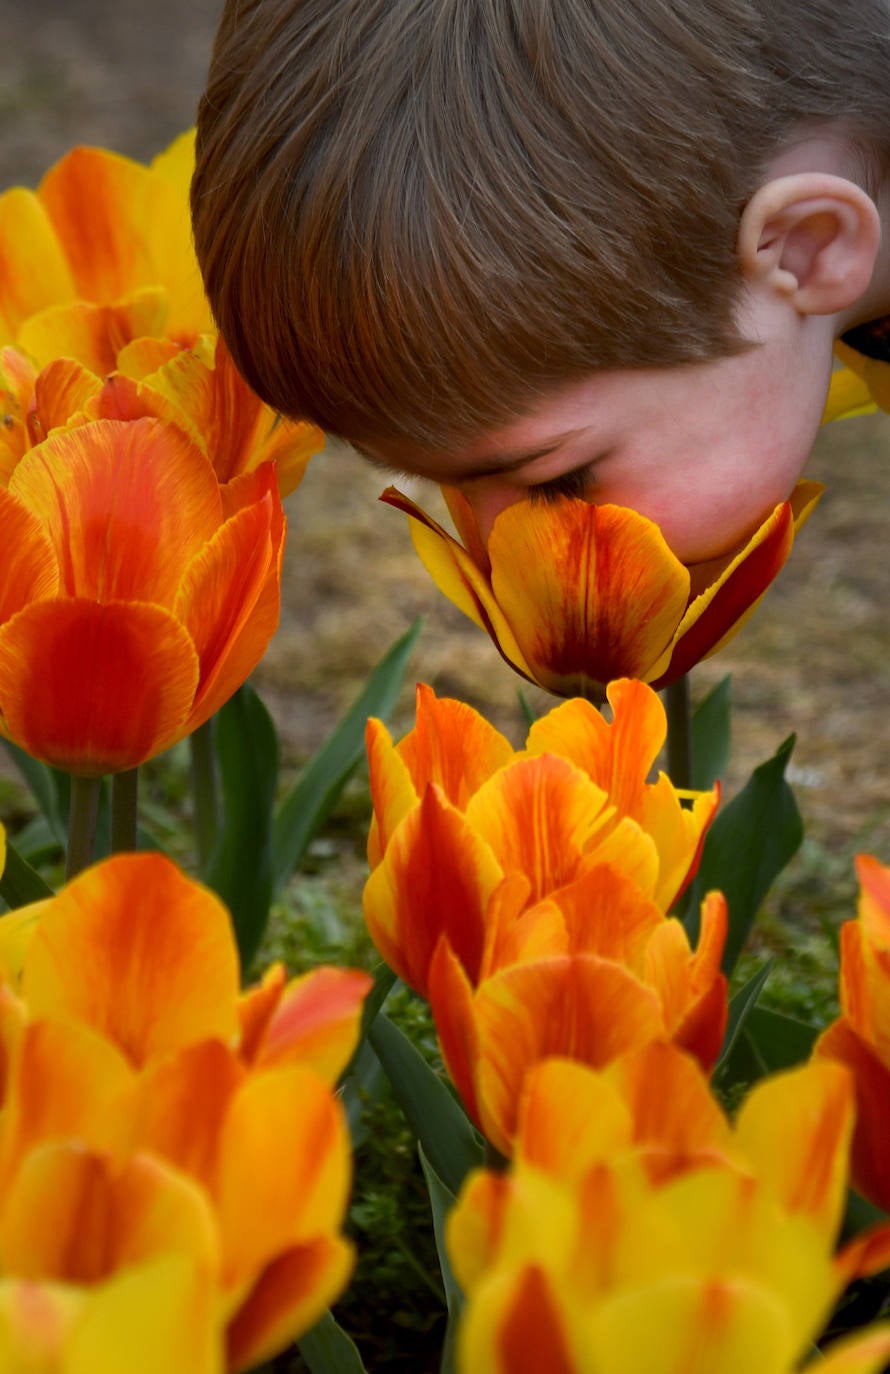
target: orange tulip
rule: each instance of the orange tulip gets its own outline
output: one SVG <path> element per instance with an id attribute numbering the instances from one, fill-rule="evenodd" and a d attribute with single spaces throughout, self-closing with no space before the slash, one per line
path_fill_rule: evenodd
<path id="1" fill-rule="evenodd" d="M 890 869 L 871 856 L 859 855 L 855 864 L 860 887 L 858 919 L 844 923 L 840 933 L 840 1017 L 822 1034 L 814 1049 L 815 1056 L 840 1061 L 851 1070 L 856 1084 L 857 1123 L 852 1156 L 852 1176 L 855 1187 L 885 1211 L 890 1210 L 890 1156 L 886 1145 L 890 1136 Z"/>
<path id="2" fill-rule="evenodd" d="M 31 754 L 75 773 L 94 775 L 131 768 L 193 731 L 220 707 L 256 666 L 277 626 L 285 524 L 271 463 L 220 487 L 206 457 L 175 427 L 148 418 L 130 422 L 103 420 L 52 435 L 21 458 L 0 498 L 2 545 L 13 552 L 0 601 L 0 728 Z"/>
<path id="3" fill-rule="evenodd" d="M 15 186 L 0 197 L 0 344 L 15 343 L 33 356 L 41 367 L 60 355 L 75 357 L 100 376 L 112 370 L 123 345 L 149 335 L 186 347 L 214 327 L 193 249 L 187 192 L 194 162 L 193 133 L 184 133 L 147 166 L 100 148 L 75 147 L 46 173 L 36 192 Z"/>
<path id="4" fill-rule="evenodd" d="M 486 548 L 469 505 L 457 489 L 442 488 L 462 543 L 395 488 L 387 488 L 381 499 L 409 515 L 415 549 L 440 590 L 471 619 L 488 632 L 505 661 L 525 678 L 558 695 L 602 698 L 604 686 L 615 678 L 634 677 L 662 688 L 727 643 L 751 613 L 786 560 L 796 532 L 811 513 L 823 489 L 819 484 L 801 481 L 788 501 L 778 504 L 744 546 L 706 564 L 685 567 L 670 550 L 656 524 L 629 509 L 566 498 L 554 503 L 517 502 L 497 516 Z"/>
<path id="5" fill-rule="evenodd" d="M 52 899 L 0 921 L 0 964 L 24 1011 L 0 1119 L 0 1256 L 10 1282 L 64 1280 L 73 1285 L 81 1305 L 117 1284 L 125 1258 L 138 1259 L 132 1229 L 175 1258 L 183 1273 L 173 1297 L 197 1273 L 210 1288 L 209 1311 L 218 1369 L 241 1370 L 269 1357 L 312 1324 L 344 1286 L 352 1261 L 351 1248 L 340 1234 L 350 1182 L 348 1129 L 331 1087 L 355 1048 L 368 975 L 353 970 L 319 969 L 289 983 L 276 965 L 259 985 L 239 995 L 237 954 L 229 916 L 216 897 L 157 854 L 119 856 L 87 870 Z M 81 1215 L 88 1200 L 96 1227 L 81 1225 L 77 1246 L 65 1244 L 67 1216 Z M 138 1299 L 160 1318 L 151 1271 Z M 108 1374 L 127 1362 L 104 1336 Z M 133 1202 L 125 1179 L 146 1180 Z M 3 1286 L 0 1278 L 0 1340 L 3 1328 Z M 10 1235 L 22 1238 L 19 1251 L 10 1250 Z"/>
<path id="6" fill-rule="evenodd" d="M 824 1064 L 777 1076 L 754 1089 L 731 1127 L 694 1064 L 666 1045 L 651 1045 L 619 1060 L 603 1074 L 557 1060 L 540 1065 L 526 1080 L 514 1160 L 507 1174 L 476 1173 L 467 1180 L 446 1228 L 449 1256 L 467 1300 L 458 1334 L 458 1369 L 527 1374 L 546 1369 L 566 1374 L 617 1374 L 630 1369 L 655 1374 L 793 1374 L 855 1268 L 846 1254 L 832 1254 L 845 1200 L 847 1154 L 853 1117 L 851 1084 L 845 1072 Z M 877 1374 L 890 1352 L 890 1327 L 882 1325 L 835 1348 L 819 1369 Z"/>
<path id="7" fill-rule="evenodd" d="M 665 712 L 654 691 L 641 682 L 619 681 L 610 685 L 611 724 L 585 699 L 568 701 L 531 726 L 526 749 L 518 752 L 473 709 L 418 687 L 416 727 L 396 746 L 378 720 L 368 723 L 368 747 L 374 818 L 369 839 L 370 874 L 364 893 L 365 920 L 380 953 L 401 978 L 430 1000 L 446 1064 L 471 1115 L 500 1150 L 509 1152 L 520 1085 L 532 1064 L 557 1053 L 600 1066 L 630 1047 L 664 1037 L 688 1048 L 709 1068 L 717 1059 L 726 1023 L 726 982 L 719 967 L 726 933 L 726 904 L 716 892 L 703 904 L 700 947 L 693 953 L 681 923 L 663 914 L 694 870 L 717 792 L 699 794 L 687 809 L 665 775 L 646 781 L 665 736 Z"/>

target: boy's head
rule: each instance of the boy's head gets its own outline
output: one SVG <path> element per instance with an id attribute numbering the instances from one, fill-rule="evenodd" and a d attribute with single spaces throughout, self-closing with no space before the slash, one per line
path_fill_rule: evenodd
<path id="1" fill-rule="evenodd" d="M 227 0 L 200 111 L 192 201 L 197 251 L 216 319 L 240 369 L 262 397 L 285 414 L 306 416 L 384 463 L 462 485 L 485 522 L 528 488 L 588 490 L 593 498 L 632 505 L 659 520 L 680 555 L 690 561 L 720 553 L 790 489 L 809 453 L 827 387 L 833 337 L 848 325 L 890 309 L 890 271 L 879 255 L 881 205 L 890 155 L 890 4 L 885 0 L 552 0 Z"/>

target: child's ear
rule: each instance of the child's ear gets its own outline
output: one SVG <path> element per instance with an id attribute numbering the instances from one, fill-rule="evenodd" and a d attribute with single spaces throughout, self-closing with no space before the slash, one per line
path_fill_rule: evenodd
<path id="1" fill-rule="evenodd" d="M 831 314 L 844 310 L 861 297 L 869 286 L 880 243 L 881 229 L 879 213 L 872 199 L 856 183 L 834 175 L 812 172 L 779 177 L 762 185 L 744 208 L 736 244 L 744 274 L 750 281 L 761 280 L 788 299 L 801 314 Z"/>

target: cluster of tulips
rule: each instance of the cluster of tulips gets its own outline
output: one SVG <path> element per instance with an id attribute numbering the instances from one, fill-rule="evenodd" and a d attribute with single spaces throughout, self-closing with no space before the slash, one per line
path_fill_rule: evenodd
<path id="1" fill-rule="evenodd" d="M 393 488 L 383 498 L 409 515 L 416 549 L 442 591 L 486 631 L 514 670 L 567 700 L 533 723 L 519 750 L 469 706 L 418 687 L 414 728 L 396 743 L 381 720 L 369 718 L 365 744 L 373 803 L 364 917 L 383 962 L 432 1009 L 443 1063 L 464 1108 L 440 1083 L 481 1167 L 459 1171 L 441 1231 L 455 1337 L 442 1365 L 465 1374 L 789 1374 L 805 1366 L 847 1284 L 890 1267 L 890 1227 L 880 1219 L 839 1241 L 851 1185 L 883 1213 L 890 1209 L 890 870 L 863 856 L 859 917 L 842 928 L 841 1017 L 821 1034 L 805 1063 L 752 1087 L 731 1121 L 712 1079 L 748 1006 L 730 1005 L 725 952 L 730 911 L 718 887 L 695 894 L 693 921 L 679 918 L 719 805 L 719 788 L 683 790 L 655 768 L 667 736 L 666 714 L 658 693 L 736 632 L 782 566 L 821 489 L 802 482 L 743 546 L 706 566 L 684 567 L 651 522 L 630 511 L 573 500 L 504 510 L 485 545 L 459 492 L 445 492 L 457 538 Z M 0 918 L 0 1367 L 14 1374 L 221 1374 L 256 1367 L 325 1320 L 330 1344 L 313 1352 L 312 1374 L 362 1367 L 327 1311 L 347 1286 L 355 1257 L 344 1231 L 351 1169 L 343 1073 L 371 1045 L 396 1080 L 374 1025 L 387 985 L 362 971 L 323 966 L 293 979 L 279 963 L 245 988 L 231 918 L 218 896 L 159 852 L 120 852 L 95 864 L 69 855 L 69 882 Z M 29 757 L 69 774 L 74 782 L 123 775 L 207 725 L 255 669 L 278 625 L 287 497 L 324 439 L 315 427 L 278 418 L 245 386 L 212 324 L 191 245 L 187 193 L 194 149 L 187 133 L 147 166 L 99 149 L 75 148 L 31 191 L 16 187 L 0 197 L 0 734 Z M 877 1374 L 890 1360 L 890 1324 L 877 1324 L 831 1345 L 824 1374 Z M 862 370 L 839 373 L 827 413 L 848 415 L 883 399 L 885 379 Z"/>

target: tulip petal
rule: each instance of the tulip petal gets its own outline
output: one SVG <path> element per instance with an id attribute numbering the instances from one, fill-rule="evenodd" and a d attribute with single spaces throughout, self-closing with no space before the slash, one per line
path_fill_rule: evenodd
<path id="1" fill-rule="evenodd" d="M 144 333 L 160 333 L 165 329 L 168 313 L 167 294 L 159 287 L 143 287 L 118 304 L 98 304 L 87 301 L 77 301 L 49 307 L 25 320 L 18 332 L 18 343 L 44 366 L 60 356 L 75 358 L 96 375 L 101 376 L 115 368 L 119 352 Z"/>
<path id="2" fill-rule="evenodd" d="M 0 343 L 14 342 L 23 321 L 34 313 L 57 302 L 74 299 L 77 292 L 68 263 L 45 207 L 35 193 L 22 187 L 13 187 L 0 196 Z"/>
<path id="3" fill-rule="evenodd" d="M 450 802 L 461 810 L 465 810 L 471 798 L 485 782 L 515 758 L 515 752 L 507 739 L 473 708 L 462 702 L 448 698 L 439 699 L 427 684 L 419 683 L 416 690 L 416 726 L 397 746 L 399 754 L 408 767 L 418 796 L 430 782 L 436 783 Z"/>
<path id="4" fill-rule="evenodd" d="M 69 357 L 53 359 L 35 378 L 34 392 L 35 418 L 39 424 L 39 432 L 34 435 L 35 443 L 48 436 L 52 429 L 68 424 L 74 417 L 86 412 L 87 408 L 100 392 L 101 384 L 98 377 L 84 365 Z"/>
<path id="5" fill-rule="evenodd" d="M 267 967 L 259 983 L 248 987 L 239 997 L 237 1010 L 240 1027 L 240 1039 L 239 1050 L 241 1059 L 248 1064 L 252 1064 L 261 1044 L 268 1024 L 278 1004 L 287 981 L 287 971 L 282 961 L 277 961 Z"/>
<path id="6" fill-rule="evenodd" d="M 664 923 L 664 916 L 660 908 L 644 894 L 634 877 L 615 865 L 602 863 L 598 865 L 570 884 L 560 889 L 553 899 L 563 914 L 570 952 L 574 954 L 595 954 L 622 964 L 641 975 L 645 964 L 645 953 L 651 937 Z"/>
<path id="7" fill-rule="evenodd" d="M 473 796 L 466 807 L 467 822 L 490 847 L 504 873 L 523 872 L 532 884 L 532 900 L 536 901 L 577 878 L 583 870 L 584 850 L 614 815 L 606 794 L 569 762 L 552 754 L 520 759 L 495 773 Z"/>
<path id="8" fill-rule="evenodd" d="M 220 1148 L 217 1201 L 227 1283 L 234 1285 L 291 1249 L 338 1229 L 345 1210 L 350 1180 L 350 1146 L 342 1110 L 328 1087 L 311 1072 L 296 1066 L 251 1075 L 236 1095 L 228 1112 Z"/>
<path id="9" fill-rule="evenodd" d="M 35 1150 L 23 1161 L 5 1198 L 0 1230 L 5 1266 L 22 1278 L 63 1280 L 78 1284 L 97 1284 L 117 1270 L 172 1251 L 184 1251 L 208 1268 L 216 1262 L 216 1236 L 212 1215 L 203 1191 L 162 1162 L 147 1155 L 137 1156 L 117 1167 L 105 1157 L 84 1151 L 80 1146 L 66 1143 Z"/>
<path id="10" fill-rule="evenodd" d="M 421 996 L 426 996 L 429 963 L 439 937 L 444 934 L 472 980 L 477 976 L 484 945 L 486 908 L 491 894 L 504 875 L 488 846 L 457 810 L 447 804 L 436 786 L 429 786 L 421 802 L 396 830 L 378 867 L 371 873 L 364 890 L 365 923 L 383 959 Z"/>
<path id="11" fill-rule="evenodd" d="M 3 579 L 0 583 L 0 627 L 33 601 L 43 600 L 56 594 L 59 586 L 59 570 L 54 551 L 38 519 L 25 505 L 5 488 L 0 487 L 0 546 L 4 551 Z"/>
<path id="12" fill-rule="evenodd" d="M 451 948 L 446 937 L 441 937 L 436 946 L 429 967 L 429 997 L 434 1016 L 438 1040 L 444 1063 L 467 1112 L 481 1130 L 482 1124 L 476 1089 L 475 1073 L 480 1051 L 473 1001 L 473 989 L 464 967 Z"/>
<path id="13" fill-rule="evenodd" d="M 530 1069 L 524 1080 L 519 1108 L 516 1148 L 517 1157 L 562 1179 L 579 1180 L 595 1164 L 609 1161 L 631 1147 L 633 1127 L 632 1111 L 609 1077 L 575 1061 L 557 1058 L 548 1058 Z M 624 1056 L 616 1063 L 623 1064 L 628 1056 Z"/>
<path id="14" fill-rule="evenodd" d="M 890 1153 L 887 1149 L 887 1142 L 890 1137 L 890 1069 L 879 1060 L 872 1047 L 862 1040 L 848 1021 L 842 1018 L 835 1022 L 821 1035 L 814 1048 L 814 1056 L 844 1064 L 853 1074 L 856 1098 L 856 1122 L 850 1158 L 850 1172 L 853 1185 L 864 1195 L 885 1211 L 890 1211 Z"/>
<path id="15" fill-rule="evenodd" d="M 689 574 L 671 552 L 656 524 L 627 509 L 566 499 L 550 505 L 521 501 L 507 508 L 496 518 L 488 546 L 492 564 L 492 590 L 538 683 L 564 696 L 600 694 L 604 685 L 617 677 L 651 678 L 663 671 L 674 632 L 685 610 L 689 593 Z"/>
<path id="16" fill-rule="evenodd" d="M 466 1320 L 467 1330 L 461 1341 L 461 1368 L 467 1371 L 484 1369 L 501 1374 L 566 1374 L 581 1374 L 584 1367 L 574 1354 L 561 1303 L 544 1271 L 539 1266 L 529 1265 L 518 1274 L 507 1289 L 505 1284 L 486 1285 L 485 1296 L 476 1300 Z M 494 1328 L 485 1340 L 484 1330 L 489 1321 Z M 492 1313 L 489 1303 L 499 1306 Z"/>
<path id="17" fill-rule="evenodd" d="M 606 1071 L 609 1078 L 619 1087 L 622 1099 L 630 1109 L 634 1144 L 647 1151 L 647 1171 L 651 1179 L 661 1182 L 690 1164 L 729 1157 L 732 1136 L 728 1121 L 710 1090 L 707 1079 L 697 1060 L 670 1043 L 653 1042 L 620 1057 Z"/>
<path id="18" fill-rule="evenodd" d="M 24 457 L 12 477 L 9 490 L 43 522 L 61 561 L 62 586 L 67 594 L 107 602 L 115 600 L 149 601 L 172 608 L 183 568 L 206 545 L 221 524 L 222 512 L 218 488 L 207 460 L 178 430 L 148 418 L 132 422 L 100 421 L 54 435 Z"/>
<path id="19" fill-rule="evenodd" d="M 657 694 L 643 682 L 625 678 L 611 681 L 606 692 L 613 716 L 610 724 L 593 704 L 581 698 L 563 702 L 533 723 L 529 731 L 527 749 L 533 753 L 553 752 L 568 759 L 584 770 L 597 785 L 607 792 L 620 815 L 636 815 L 652 767 L 667 738 L 667 722 L 665 710 Z"/>
<path id="20" fill-rule="evenodd" d="M 7 733 L 30 754 L 78 775 L 98 775 L 132 768 L 168 746 L 182 733 L 197 687 L 199 664 L 191 641 L 183 627 L 163 607 L 134 603 L 97 604 L 87 600 L 34 602 L 0 628 L 0 705 Z"/>
<path id="21" fill-rule="evenodd" d="M 337 1237 L 321 1237 L 314 1241 L 287 1251 L 269 1264 L 247 1298 L 229 1324 L 227 1335 L 227 1369 L 234 1373 L 254 1368 L 310 1329 L 345 1288 L 354 1264 L 353 1247 Z"/>
<path id="22" fill-rule="evenodd" d="M 885 1323 L 861 1334 L 856 1333 L 841 1341 L 833 1343 L 824 1353 L 824 1358 L 807 1367 L 807 1374 L 880 1374 L 890 1360 L 890 1327 Z"/>
<path id="23" fill-rule="evenodd" d="M 195 729 L 218 710 L 256 667 L 278 626 L 280 610 L 280 576 L 284 537 L 283 521 L 271 466 L 261 474 L 267 489 L 265 497 L 232 515 L 185 569 L 176 599 L 176 612 L 192 636 L 201 664 L 201 676 L 189 728 Z"/>
<path id="24" fill-rule="evenodd" d="M 50 902 L 28 949 L 22 991 L 32 1015 L 84 1022 L 106 1036 L 137 1067 L 189 1043 L 214 1036 L 230 1042 L 238 1031 L 235 1007 L 238 985 L 238 964 L 228 911 L 210 890 L 187 878 L 171 861 L 156 853 L 117 855 L 81 873 Z"/>
<path id="25" fill-rule="evenodd" d="M 365 738 L 370 788 L 374 809 L 374 814 L 368 836 L 368 863 L 373 870 L 378 865 L 398 825 L 419 802 L 419 797 L 400 751 L 394 746 L 389 731 L 381 721 L 371 717 L 366 723 Z"/>
<path id="26" fill-rule="evenodd" d="M 363 1002 L 374 982 L 369 975 L 359 970 L 322 966 L 294 979 L 284 991 L 255 1052 L 254 1066 L 262 1069 L 294 1063 L 310 1068 L 321 1078 L 333 1085 L 351 1058 L 358 1040 Z"/>
<path id="27" fill-rule="evenodd" d="M 183 132 L 152 160 L 150 168 L 154 183 L 145 229 L 153 264 L 152 280 L 162 281 L 170 287 L 171 313 L 168 328 L 171 336 L 187 343 L 196 335 L 213 331 L 214 323 L 195 255 L 189 204 L 189 186 L 194 167 L 195 129 Z"/>
<path id="28" fill-rule="evenodd" d="M 246 1076 L 246 1070 L 232 1050 L 218 1040 L 205 1040 L 187 1047 L 148 1066 L 139 1079 L 139 1113 L 135 1130 L 139 1146 L 169 1161 L 175 1168 L 197 1180 L 212 1194 L 215 1185 L 222 1128 L 230 1105 Z"/>

